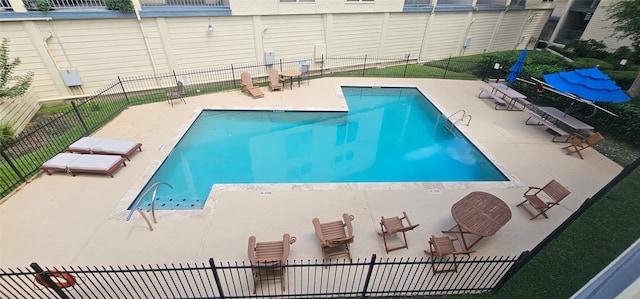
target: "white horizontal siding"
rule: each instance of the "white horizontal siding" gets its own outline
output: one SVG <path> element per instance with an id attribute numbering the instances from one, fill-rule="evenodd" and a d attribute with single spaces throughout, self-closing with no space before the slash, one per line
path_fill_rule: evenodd
<path id="1" fill-rule="evenodd" d="M 498 19 L 496 12 L 478 12 L 473 15 L 472 23 L 467 36 L 471 38 L 471 42 L 464 52 L 465 55 L 481 54 L 487 52 L 492 40 Z"/>
<path id="2" fill-rule="evenodd" d="M 542 29 L 546 23 L 550 15 L 551 11 L 547 10 L 543 10 L 539 11 L 531 11 L 527 20 L 527 24 L 523 30 L 522 34 L 523 38 L 523 42 L 516 48 L 521 49 L 527 47 L 529 48 L 534 47 L 540 34 Z"/>
<path id="3" fill-rule="evenodd" d="M 504 15 L 498 27 L 493 44 L 492 43 L 491 51 L 503 51 L 516 49 L 521 33 L 521 29 L 524 23 L 527 19 L 527 11 L 507 11 Z"/>
<path id="4" fill-rule="evenodd" d="M 603 42 L 610 50 L 614 50 L 622 46 L 631 46 L 632 42 L 629 38 L 620 40 L 615 36 L 612 21 L 608 19 L 606 8 L 612 1 L 610 0 L 602 0 L 590 20 L 581 37 L 582 40 L 592 39 Z"/>
<path id="5" fill-rule="evenodd" d="M 14 70 L 12 74 L 19 75 L 24 74 L 30 71 L 34 73 L 34 75 L 32 87 L 36 97 L 58 96 L 58 92 L 53 82 L 47 67 L 43 62 L 42 58 L 35 47 L 34 40 L 42 40 L 42 37 L 32 37 L 25 35 L 26 30 L 24 23 L 14 22 L 2 22 L 0 28 L 0 37 L 9 39 L 9 52 L 10 59 L 19 58 L 21 62 Z"/>
<path id="6" fill-rule="evenodd" d="M 264 50 L 274 51 L 276 59 L 289 60 L 303 58 L 312 58 L 314 54 L 314 46 L 317 44 L 325 44 L 324 37 L 324 27 L 322 15 L 296 15 L 294 16 L 268 16 L 262 18 L 262 26 L 267 29 L 262 33 Z"/>
<path id="7" fill-rule="evenodd" d="M 9 62 L 19 57 L 21 63 L 13 69 L 12 75 L 22 75 L 26 74 L 30 71 L 34 72 L 34 80 L 30 89 L 24 95 L 14 98 L 6 98 L 0 99 L 0 123 L 11 123 L 15 132 L 19 133 L 26 125 L 39 108 L 38 97 L 36 90 L 46 90 L 50 88 L 46 83 L 49 77 L 47 72 L 42 66 L 40 62 L 39 56 L 33 46 L 32 40 L 24 34 L 25 32 L 23 24 L 11 22 L 12 23 L 2 23 L 0 29 L 0 42 L 2 38 L 8 39 Z M 16 82 L 9 81 L 8 86 L 13 86 Z M 39 89 L 37 85 L 41 85 Z"/>
<path id="8" fill-rule="evenodd" d="M 76 68 L 82 81 L 85 92 L 96 90 L 113 81 L 119 76 L 123 77 L 153 74 L 153 69 L 136 19 L 102 19 L 100 20 L 71 20 L 55 22 L 55 37 L 48 41 L 52 50 L 57 43 L 60 51 L 55 51 L 55 59 L 61 68 Z"/>
<path id="9" fill-rule="evenodd" d="M 224 65 L 244 63 L 255 63 L 255 44 L 251 17 L 238 17 L 236 18 L 219 18 L 211 23 L 214 27 L 213 33 L 208 31 L 209 20 L 205 18 L 170 18 L 166 19 L 169 31 L 171 43 L 177 64 L 177 68 L 181 70 L 194 69 Z"/>
<path id="10" fill-rule="evenodd" d="M 343 0 L 317 0 L 312 3 L 282 3 L 277 0 L 235 0 L 230 2 L 232 11 L 234 15 L 254 15 L 258 14 L 267 15 L 272 15 L 276 14 L 281 15 L 306 14 L 322 14 L 350 12 L 354 13 L 377 12 L 402 12 L 404 5 L 404 0 L 377 0 L 373 2 L 360 2 L 354 3 Z"/>
<path id="11" fill-rule="evenodd" d="M 39 109 L 40 106 L 35 95 L 34 89 L 30 89 L 28 92 L 21 96 L 14 99 L 6 99 L 0 102 L 0 123 L 7 123 L 12 124 L 12 127 L 16 135 L 22 131 Z"/>
<path id="12" fill-rule="evenodd" d="M 429 25 L 427 29 L 428 31 L 426 46 L 423 50 L 423 57 L 430 58 L 440 58 L 450 56 L 457 55 L 458 51 L 463 39 L 466 26 L 467 13 L 463 12 L 441 12 L 432 16 L 433 20 Z"/>
<path id="13" fill-rule="evenodd" d="M 330 33 L 331 37 L 330 44 L 327 55 L 332 56 L 378 55 L 379 45 L 381 37 L 383 18 L 383 14 L 339 14 L 333 16 L 332 30 Z"/>
<path id="14" fill-rule="evenodd" d="M 394 13 L 389 15 L 389 19 L 385 29 L 385 34 L 381 51 L 381 55 L 386 56 L 403 56 L 409 54 L 413 57 L 419 56 L 424 36 L 424 34 L 429 14 L 425 13 L 401 14 Z"/>
<path id="15" fill-rule="evenodd" d="M 481 53 L 488 49 L 492 51 L 514 49 L 521 34 L 537 36 L 545 16 L 541 14 L 533 19 L 532 25 L 526 24 L 527 11 L 508 12 L 501 18 L 502 11 L 478 12 L 398 13 L 394 12 L 378 13 L 300 14 L 277 14 L 265 16 L 243 16 L 142 18 L 142 28 L 135 19 L 65 20 L 43 21 L 3 22 L 0 27 L 0 35 L 12 38 L 12 49 L 24 61 L 18 70 L 31 70 L 35 73 L 34 89 L 37 96 L 43 99 L 67 96 L 81 92 L 92 93 L 120 77 L 126 77 L 195 69 L 223 67 L 234 65 L 263 63 L 265 51 L 274 51 L 277 60 L 309 59 L 314 53 L 315 45 L 325 45 L 328 56 L 407 56 L 433 58 Z M 65 86 L 59 73 L 59 68 L 77 68 L 83 83 L 82 87 L 71 89 Z M 462 43 L 467 36 L 471 38 L 471 43 L 463 52 Z M 214 29 L 211 33 L 207 28 L 210 23 Z"/>

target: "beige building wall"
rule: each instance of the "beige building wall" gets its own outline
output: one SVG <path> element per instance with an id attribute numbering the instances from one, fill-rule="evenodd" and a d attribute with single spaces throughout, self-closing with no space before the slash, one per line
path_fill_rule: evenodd
<path id="1" fill-rule="evenodd" d="M 384 24 L 383 36 L 380 47 L 380 55 L 385 56 L 402 57 L 406 55 L 415 58 L 420 55 L 422 47 L 424 35 L 430 14 L 424 13 L 389 13 Z"/>
<path id="2" fill-rule="evenodd" d="M 317 0 L 314 2 L 286 3 L 282 3 L 277 0 L 234 0 L 229 2 L 234 15 L 245 15 L 249 16 L 258 15 L 267 15 L 282 14 L 286 15 L 297 14 L 318 14 L 341 13 L 351 13 L 374 12 L 378 13 L 385 12 L 402 12 L 404 5 L 404 0 L 380 0 L 371 2 L 336 0 Z"/>
<path id="3" fill-rule="evenodd" d="M 606 11 L 606 7 L 615 0 L 601 0 L 599 4 L 581 37 L 581 40 L 585 40 L 592 39 L 603 42 L 609 49 L 610 52 L 622 46 L 631 46 L 632 41 L 629 38 L 620 40 L 617 37 L 613 36 L 614 31 L 612 21 L 608 19 L 608 16 Z"/>
<path id="4" fill-rule="evenodd" d="M 544 28 L 543 27 L 549 18 L 551 14 L 551 10 L 530 10 L 523 27 L 520 43 L 518 44 L 517 49 L 523 49 L 526 47 L 530 48 L 535 46 L 540 34 L 540 28 Z"/>
<path id="5" fill-rule="evenodd" d="M 469 13 L 465 12 L 453 12 L 449 13 L 435 13 L 430 16 L 425 36 L 425 44 L 421 53 L 421 57 L 432 58 L 442 58 L 450 56 L 455 56 L 459 52 L 467 24 L 467 17 Z"/>
<path id="6" fill-rule="evenodd" d="M 518 46 L 524 25 L 527 20 L 528 11 L 510 11 L 502 13 L 500 16 L 495 33 L 494 41 L 491 45 L 490 52 L 499 51 L 506 49 L 516 49 Z"/>
<path id="7" fill-rule="evenodd" d="M 228 66 L 232 64 L 247 64 L 264 63 L 264 55 L 267 51 L 275 53 L 276 60 L 311 59 L 319 48 L 328 56 L 394 56 L 403 57 L 409 54 L 414 58 L 431 59 L 521 48 L 520 36 L 537 36 L 543 25 L 542 21 L 527 22 L 528 11 L 508 11 L 400 13 L 396 12 L 252 15 L 201 17 L 143 18 L 139 22 L 136 18 L 21 21 L 0 21 L 0 36 L 10 38 L 12 51 L 22 59 L 21 71 L 34 71 L 34 94 L 40 101 L 90 94 L 121 77 L 149 75 L 156 73 Z M 81 86 L 67 88 L 59 69 L 76 69 L 82 81 Z M 209 23 L 215 28 L 212 32 L 207 29 Z M 544 19 L 541 14 L 532 20 Z M 465 47 L 466 38 L 470 38 L 470 43 Z M 380 6 L 385 1 L 376 1 Z"/>
<path id="8" fill-rule="evenodd" d="M 33 88 L 29 89 L 25 95 L 15 98 L 8 98 L 0 99 L 0 123 L 8 123 L 12 124 L 14 131 L 19 132 L 26 126 L 39 107 L 38 99 L 40 98 L 37 90 L 55 90 L 55 84 L 52 82 L 35 82 L 37 78 L 48 78 L 51 62 L 46 59 L 47 54 L 42 41 L 42 37 L 36 28 L 36 22 L 22 22 L 7 26 L 12 23 L 0 22 L 0 39 L 7 38 L 9 41 L 8 48 L 10 61 L 16 58 L 20 58 L 21 63 L 13 70 L 13 75 L 24 75 L 31 71 L 34 73 L 34 79 Z M 38 83 L 42 88 L 35 88 Z M 27 33 L 34 33 L 33 35 Z"/>
<path id="9" fill-rule="evenodd" d="M 491 44 L 494 38 L 494 33 L 498 27 L 499 16 L 494 12 L 479 12 L 473 14 L 473 17 L 470 23 L 469 30 L 466 38 L 469 38 L 469 44 L 464 50 L 464 55 L 482 54 L 488 52 Z"/>
<path id="10" fill-rule="evenodd" d="M 11 124 L 15 132 L 20 132 L 29 122 L 38 110 L 40 106 L 34 93 L 34 89 L 30 89 L 27 93 L 20 97 L 13 99 L 8 99 L 0 100 L 0 124 L 5 122 Z"/>

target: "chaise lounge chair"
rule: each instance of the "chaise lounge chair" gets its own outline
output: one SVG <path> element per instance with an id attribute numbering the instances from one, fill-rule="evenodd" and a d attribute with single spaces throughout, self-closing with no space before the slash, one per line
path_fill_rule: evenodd
<path id="1" fill-rule="evenodd" d="M 584 159 L 580 152 L 585 149 L 591 147 L 596 144 L 605 139 L 600 133 L 594 133 L 587 137 L 577 134 L 572 135 L 567 141 L 571 144 L 570 145 L 562 148 L 567 150 L 567 154 L 577 153 L 580 158 Z"/>
<path id="2" fill-rule="evenodd" d="M 530 220 L 534 219 L 541 215 L 547 218 L 546 211 L 559 204 L 559 202 L 568 196 L 571 192 L 558 182 L 556 180 L 552 180 L 542 188 L 536 187 L 530 187 L 524 194 L 525 200 L 517 205 L 524 207 L 528 214 L 532 216 Z M 533 213 L 524 205 L 527 201 L 537 212 L 537 214 Z M 530 191 L 536 191 L 531 194 Z"/>
<path id="3" fill-rule="evenodd" d="M 248 255 L 252 268 L 254 283 L 253 293 L 255 294 L 258 282 L 264 280 L 280 280 L 282 292 L 285 290 L 286 280 L 286 267 L 283 267 L 286 263 L 290 249 L 290 245 L 296 242 L 296 238 L 284 233 L 282 241 L 256 242 L 255 236 L 249 237 L 248 248 Z"/>
<path id="4" fill-rule="evenodd" d="M 278 72 L 276 69 L 269 69 L 268 73 L 268 77 L 269 87 L 270 91 L 279 90 L 283 91 L 283 81 L 282 81 Z"/>
<path id="5" fill-rule="evenodd" d="M 132 141 L 126 140 L 105 139 L 94 137 L 83 137 L 70 145 L 67 149 L 68 152 L 86 154 L 120 155 L 130 161 L 130 156 L 138 150 L 142 152 L 141 146 L 143 144 Z"/>
<path id="6" fill-rule="evenodd" d="M 338 220 L 321 224 L 318 218 L 314 218 L 312 222 L 314 226 L 316 235 L 319 238 L 324 260 L 328 261 L 329 257 L 346 254 L 350 260 L 351 258 L 349 244 L 354 242 L 353 227 L 351 222 L 355 217 L 344 212 L 343 217 L 343 221 Z"/>
<path id="7" fill-rule="evenodd" d="M 74 153 L 61 153 L 58 154 L 41 165 L 40 169 L 45 170 L 49 176 L 52 171 L 64 171 L 74 176 L 78 173 L 90 173 L 107 174 L 112 177 L 114 172 L 120 168 L 120 166 L 126 166 L 125 158 L 123 157 L 112 155 L 86 155 Z"/>
<path id="8" fill-rule="evenodd" d="M 264 97 L 264 93 L 261 91 L 259 87 L 253 85 L 253 82 L 250 74 L 246 72 L 242 72 L 241 75 L 241 82 L 242 86 L 241 90 L 244 92 L 248 93 L 250 95 L 255 99 Z"/>

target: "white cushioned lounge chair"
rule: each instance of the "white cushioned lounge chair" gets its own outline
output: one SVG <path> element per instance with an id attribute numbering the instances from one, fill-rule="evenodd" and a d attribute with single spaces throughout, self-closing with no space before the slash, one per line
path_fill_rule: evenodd
<path id="1" fill-rule="evenodd" d="M 142 152 L 141 146 L 143 144 L 132 141 L 126 140 L 106 139 L 94 137 L 83 137 L 70 145 L 67 149 L 68 152 L 86 154 L 120 155 L 130 161 L 130 156 L 138 150 Z"/>
<path id="2" fill-rule="evenodd" d="M 125 159 L 124 157 L 113 155 L 102 155 L 98 154 L 90 155 L 86 155 L 74 153 L 60 153 L 55 156 L 41 165 L 40 169 L 46 171 L 50 176 L 52 171 L 64 171 L 74 176 L 78 173 L 90 173 L 107 174 L 112 177 L 114 172 L 118 170 L 122 166 L 126 166 Z"/>

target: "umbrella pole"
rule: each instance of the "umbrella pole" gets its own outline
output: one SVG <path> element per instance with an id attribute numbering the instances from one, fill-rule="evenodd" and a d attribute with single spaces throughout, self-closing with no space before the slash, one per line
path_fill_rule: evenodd
<path id="1" fill-rule="evenodd" d="M 585 115 L 585 119 L 591 118 L 591 117 L 595 116 L 595 115 L 597 111 L 597 109 L 594 105 L 593 107 L 593 111 L 590 115 L 586 116 Z"/>
<path id="2" fill-rule="evenodd" d="M 568 108 L 566 109 L 565 109 L 563 117 L 566 116 L 574 104 L 576 102 L 572 102 Z"/>

